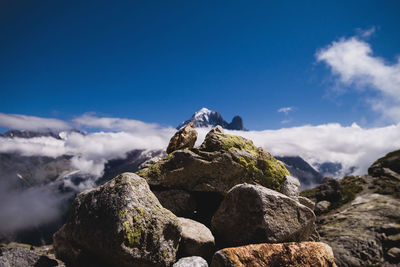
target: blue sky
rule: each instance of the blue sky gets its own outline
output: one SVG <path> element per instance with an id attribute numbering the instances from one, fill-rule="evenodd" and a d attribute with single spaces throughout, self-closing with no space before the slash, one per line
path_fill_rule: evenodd
<path id="1" fill-rule="evenodd" d="M 393 124 L 393 110 L 391 119 L 382 119 L 383 110 L 376 105 L 396 105 L 387 100 L 396 96 L 396 81 L 389 85 L 375 82 L 378 78 L 368 72 L 366 82 L 361 79 L 365 73 L 355 74 L 346 82 L 346 69 L 336 65 L 334 59 L 325 57 L 318 61 L 318 52 L 341 40 L 348 41 L 355 36 L 361 43 L 370 45 L 373 58 L 381 58 L 389 68 L 390 75 L 396 79 L 398 72 L 394 71 L 400 51 L 400 1 L 394 1 L 225 1 L 99 1 L 17 1 L 7 0 L 0 3 L 0 112 L 69 120 L 88 112 L 93 112 L 99 116 L 126 118 L 175 126 L 202 107 L 217 110 L 229 121 L 234 115 L 242 115 L 246 128 L 255 130 L 274 129 L 310 124 L 315 125 L 334 122 L 349 126 L 353 121 L 364 127 Z M 386 100 L 371 104 L 383 91 Z M 284 107 L 293 107 L 287 114 L 277 111 Z M 369 35 L 364 33 L 372 29 Z"/>

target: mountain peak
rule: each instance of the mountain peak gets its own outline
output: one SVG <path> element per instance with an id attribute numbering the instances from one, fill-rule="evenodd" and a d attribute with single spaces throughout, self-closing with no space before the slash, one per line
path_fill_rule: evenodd
<path id="1" fill-rule="evenodd" d="M 183 122 L 177 127 L 177 130 L 181 128 L 189 122 L 193 122 L 194 126 L 199 128 L 208 127 L 214 127 L 218 125 L 226 129 L 233 130 L 245 130 L 241 116 L 235 116 L 231 123 L 226 122 L 218 111 L 209 110 L 208 108 L 203 107 L 192 115 L 190 119 Z"/>

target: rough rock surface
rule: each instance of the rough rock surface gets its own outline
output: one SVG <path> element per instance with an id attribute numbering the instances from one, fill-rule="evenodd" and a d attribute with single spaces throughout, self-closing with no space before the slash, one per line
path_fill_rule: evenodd
<path id="1" fill-rule="evenodd" d="M 334 260 L 332 250 L 327 244 L 316 242 L 302 242 L 300 243 L 263 244 L 251 245 L 223 249 L 215 253 L 211 265 L 213 267 L 229 267 L 233 266 L 238 267 L 253 266 L 251 267 L 262 266 L 291 266 L 314 267 L 331 267 L 336 266 Z"/>
<path id="2" fill-rule="evenodd" d="M 169 211 L 164 209 L 151 191 L 145 180 L 132 173 L 123 173 L 100 187 L 83 192 L 77 196 L 73 203 L 66 223 L 54 236 L 54 244 L 56 255 L 67 263 L 72 263 L 78 265 L 80 261 L 85 262 L 97 261 L 106 265 L 123 266 L 162 266 L 169 265 L 174 262 L 180 239 L 180 228 L 178 218 Z"/>
<path id="3" fill-rule="evenodd" d="M 176 150 L 188 148 L 190 149 L 193 148 L 197 139 L 197 135 L 198 135 L 197 131 L 193 128 L 194 126 L 193 122 L 189 122 L 189 123 L 176 132 L 174 136 L 171 138 L 168 146 L 166 150 L 168 154 L 171 153 Z"/>
<path id="4" fill-rule="evenodd" d="M 312 210 L 314 210 L 315 206 L 315 202 L 314 202 L 311 200 L 305 197 L 299 196 L 298 199 L 299 203 L 311 209 Z"/>
<path id="5" fill-rule="evenodd" d="M 0 250 L 0 266 L 3 267 L 46 267 L 61 266 L 57 261 L 27 248 L 21 247 L 2 247 Z"/>
<path id="6" fill-rule="evenodd" d="M 230 188 L 237 184 L 245 183 L 259 184 L 272 189 L 279 191 L 285 176 L 289 174 L 283 163 L 277 160 L 269 153 L 263 149 L 255 147 L 251 141 L 241 137 L 222 133 L 223 129 L 218 126 L 209 132 L 201 146 L 197 148 L 181 150 L 177 150 L 168 155 L 163 159 L 147 168 L 140 170 L 137 174 L 147 180 L 150 185 L 171 188 L 179 188 L 191 191 L 212 192 L 217 192 L 225 195 Z"/>
<path id="7" fill-rule="evenodd" d="M 295 199 L 297 199 L 299 195 L 300 191 L 300 181 L 295 177 L 288 175 L 287 175 L 283 181 L 283 182 L 281 186 L 281 193 Z"/>
<path id="8" fill-rule="evenodd" d="M 241 184 L 234 187 L 230 190 L 212 219 L 212 229 L 216 236 L 217 242 L 222 241 L 223 246 L 231 246 L 244 245 L 253 243 L 272 243 L 296 241 L 308 241 L 314 228 L 315 215 L 310 209 L 294 200 L 280 193 L 258 185 Z"/>
<path id="9" fill-rule="evenodd" d="M 324 213 L 328 211 L 331 204 L 331 202 L 324 200 L 322 201 L 320 201 L 316 203 L 315 208 L 315 213 L 318 215 Z"/>
<path id="10" fill-rule="evenodd" d="M 159 191 L 153 190 L 153 192 L 156 196 L 160 202 L 162 206 L 172 212 L 177 216 L 181 216 L 185 217 L 192 216 L 193 212 L 196 211 L 197 204 L 195 198 L 190 193 L 183 190 L 178 190 L 173 189 L 169 190 L 163 190 Z"/>
<path id="11" fill-rule="evenodd" d="M 325 200 L 330 202 L 334 202 L 339 200 L 342 196 L 341 194 L 342 190 L 340 182 L 336 179 L 327 177 L 322 181 L 321 185 L 318 186 L 315 195 L 317 201 L 323 201 Z"/>
<path id="12" fill-rule="evenodd" d="M 321 236 L 321 241 L 325 242 L 332 247 L 338 266 L 399 266 L 400 260 L 392 257 L 392 253 L 396 247 L 400 247 L 400 178 L 397 178 L 400 161 L 400 153 L 395 151 L 376 161 L 369 169 L 370 175 L 358 176 L 348 176 L 338 180 L 341 186 L 342 194 L 339 200 L 332 202 L 328 212 L 317 217 L 317 229 Z M 304 191 L 300 194 L 316 200 L 315 194 L 318 188 Z"/>
<path id="13" fill-rule="evenodd" d="M 178 260 L 172 267 L 208 267 L 208 264 L 206 260 L 198 256 L 194 256 L 190 257 L 185 257 Z"/>
<path id="14" fill-rule="evenodd" d="M 182 237 L 181 242 L 179 248 L 179 254 L 182 256 L 199 256 L 210 261 L 215 250 L 215 241 L 214 237 L 211 232 L 207 227 L 200 223 L 189 219 L 180 217 L 179 219 L 182 229 Z"/>

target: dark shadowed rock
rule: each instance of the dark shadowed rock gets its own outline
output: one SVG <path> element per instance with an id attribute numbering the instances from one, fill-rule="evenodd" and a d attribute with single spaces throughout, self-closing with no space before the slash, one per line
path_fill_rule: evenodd
<path id="1" fill-rule="evenodd" d="M 0 266 L 3 267 L 47 267 L 60 266 L 57 261 L 46 256 L 35 252 L 29 249 L 21 247 L 2 247 L 0 250 Z"/>
<path id="2" fill-rule="evenodd" d="M 214 237 L 211 232 L 207 227 L 200 223 L 189 219 L 180 217 L 179 219 L 182 229 L 182 237 L 179 249 L 179 254 L 182 256 L 199 256 L 208 260 L 210 260 L 215 250 L 215 242 Z"/>
<path id="3" fill-rule="evenodd" d="M 150 185 L 171 188 L 178 188 L 190 191 L 211 192 L 216 192 L 225 195 L 227 191 L 235 185 L 245 182 L 255 184 L 259 184 L 279 191 L 285 176 L 289 174 L 283 163 L 277 160 L 269 153 L 263 149 L 255 147 L 251 141 L 241 137 L 222 133 L 223 129 L 218 126 L 208 133 L 203 143 L 199 148 L 180 150 L 175 151 L 153 165 L 147 168 L 140 170 L 137 174 L 145 178 Z"/>
<path id="4" fill-rule="evenodd" d="M 166 151 L 168 154 L 171 153 L 176 150 L 188 148 L 189 149 L 193 148 L 197 139 L 197 135 L 198 135 L 197 131 L 193 128 L 194 126 L 193 122 L 189 122 L 189 123 L 177 131 L 173 137 L 171 138 L 168 146 Z"/>
<path id="5" fill-rule="evenodd" d="M 191 256 L 193 257 L 186 257 L 182 258 L 173 265 L 172 267 L 208 267 L 208 264 L 206 260 L 200 257 L 196 256 Z"/>
<path id="6" fill-rule="evenodd" d="M 274 243 L 294 241 L 308 241 L 314 228 L 315 214 L 308 208 L 300 204 L 296 201 L 280 193 L 258 185 L 242 184 L 234 187 L 230 190 L 212 219 L 212 229 L 216 236 L 217 241 L 221 241 L 222 246 L 234 246 L 255 243 Z"/>
<path id="7" fill-rule="evenodd" d="M 381 176 L 391 176 L 400 179 L 400 150 L 398 150 L 389 153 L 383 157 L 379 159 L 372 164 L 368 170 L 368 173 L 372 176 L 378 177 Z"/>
<path id="8" fill-rule="evenodd" d="M 169 190 L 165 190 L 157 191 L 153 190 L 153 192 L 156 196 L 160 202 L 163 207 L 171 211 L 177 216 L 182 216 L 187 217 L 193 216 L 193 214 L 196 210 L 197 204 L 196 206 L 196 201 L 193 195 L 188 192 L 183 190 L 178 190 L 173 189 Z"/>
<path id="9" fill-rule="evenodd" d="M 223 249 L 215 253 L 211 264 L 212 267 L 225 267 L 266 266 L 291 266 L 314 267 L 332 267 L 336 266 L 331 248 L 327 244 L 316 242 L 303 242 L 299 243 L 266 244 L 249 245 L 240 247 L 228 248 Z"/>
<path id="10" fill-rule="evenodd" d="M 132 173 L 123 173 L 100 187 L 86 191 L 78 195 L 72 204 L 67 222 L 54 236 L 54 244 L 56 255 L 67 263 L 84 266 L 89 262 L 97 265 L 122 266 L 165 266 L 174 263 L 180 239 L 180 233 L 181 229 L 177 217 L 168 210 L 164 209 L 151 191 L 145 180 Z"/>
<path id="11" fill-rule="evenodd" d="M 326 177 L 323 181 L 317 188 L 315 195 L 317 201 L 321 201 L 325 200 L 331 202 L 335 202 L 341 199 L 342 195 L 342 187 L 338 179 Z"/>

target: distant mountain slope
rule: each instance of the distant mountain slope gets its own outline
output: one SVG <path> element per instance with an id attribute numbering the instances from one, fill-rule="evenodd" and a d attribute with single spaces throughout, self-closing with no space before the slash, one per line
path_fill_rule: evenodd
<path id="1" fill-rule="evenodd" d="M 242 118 L 240 116 L 236 116 L 233 118 L 231 123 L 226 122 L 222 117 L 220 113 L 216 111 L 212 111 L 206 108 L 203 108 L 198 111 L 194 113 L 190 119 L 183 122 L 176 128 L 179 129 L 183 126 L 190 122 L 193 122 L 195 127 L 213 127 L 219 125 L 225 129 L 234 130 L 246 130 L 244 127 Z"/>
<path id="2" fill-rule="evenodd" d="M 323 179 L 323 175 L 317 171 L 309 164 L 305 160 L 298 156 L 284 156 L 280 157 L 275 157 L 285 163 L 286 168 L 288 169 L 292 176 L 296 177 L 300 180 L 302 189 L 305 189 L 315 185 L 320 184 Z"/>

